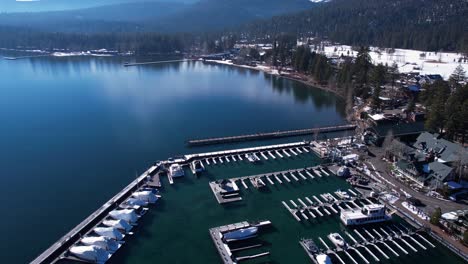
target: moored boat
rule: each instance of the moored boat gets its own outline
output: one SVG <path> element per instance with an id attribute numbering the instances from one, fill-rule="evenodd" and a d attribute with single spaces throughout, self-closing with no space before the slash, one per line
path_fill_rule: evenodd
<path id="1" fill-rule="evenodd" d="M 223 233 L 223 238 L 226 242 L 230 242 L 248 239 L 253 237 L 257 236 L 258 231 L 258 227 L 247 227 L 249 228 L 244 228 L 237 230 L 225 233 L 224 235 Z"/>
<path id="2" fill-rule="evenodd" d="M 185 174 L 183 168 L 179 164 L 175 163 L 176 164 L 173 164 L 169 167 L 169 171 L 168 172 L 172 178 L 183 177 Z"/>
<path id="3" fill-rule="evenodd" d="M 360 211 L 359 209 L 353 210 L 345 210 L 340 213 L 340 218 L 343 223 L 348 226 L 353 225 L 360 225 L 387 221 L 391 219 L 391 215 L 387 215 L 385 205 L 377 204 L 373 204 L 369 205 L 365 205 Z"/>
<path id="4" fill-rule="evenodd" d="M 105 250 L 99 247 L 95 246 L 72 246 L 69 250 L 70 253 L 76 257 L 80 259 L 94 263 L 104 263 L 110 258 L 111 254 L 110 254 Z"/>
<path id="5" fill-rule="evenodd" d="M 328 237 L 333 244 L 338 247 L 345 247 L 346 245 L 346 243 L 342 236 L 338 233 L 332 233 L 328 235 Z"/>
<path id="6" fill-rule="evenodd" d="M 119 231 L 115 228 L 111 227 L 97 227 L 92 230 L 96 233 L 96 234 L 116 240 L 122 240 L 124 237 L 124 235 Z"/>
<path id="7" fill-rule="evenodd" d="M 101 248 L 111 253 L 114 253 L 120 248 L 121 244 L 110 238 L 101 236 L 97 236 L 99 237 L 85 237 L 80 240 L 80 241 L 83 245 L 90 246 L 96 246 Z"/>

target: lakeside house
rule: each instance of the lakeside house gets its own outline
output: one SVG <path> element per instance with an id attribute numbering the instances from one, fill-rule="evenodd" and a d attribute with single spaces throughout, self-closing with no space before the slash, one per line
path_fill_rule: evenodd
<path id="1" fill-rule="evenodd" d="M 468 164 L 468 149 L 459 144 L 454 143 L 444 139 L 440 138 L 438 134 L 433 134 L 426 132 L 422 132 L 418 137 L 415 143 L 411 147 L 395 139 L 386 150 L 386 157 L 395 163 L 395 169 L 400 175 L 421 187 L 427 187 L 433 190 L 442 188 L 448 182 L 454 180 L 456 174 L 455 170 L 458 164 Z"/>

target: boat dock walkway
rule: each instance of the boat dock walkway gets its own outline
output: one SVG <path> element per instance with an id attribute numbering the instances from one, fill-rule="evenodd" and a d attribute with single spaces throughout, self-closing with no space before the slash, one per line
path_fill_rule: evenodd
<path id="1" fill-rule="evenodd" d="M 260 133 L 244 135 L 212 138 L 200 139 L 196 139 L 188 140 L 187 143 L 190 146 L 197 146 L 228 143 L 247 141 L 278 138 L 298 136 L 305 135 L 311 135 L 319 133 L 323 133 L 353 130 L 356 128 L 356 125 L 350 124 L 346 124 L 348 125 L 343 125 L 324 127 L 304 129 L 281 131 Z"/>
<path id="2" fill-rule="evenodd" d="M 157 169 L 158 165 L 153 165 L 146 171 L 137 178 L 98 209 L 85 219 L 79 224 L 47 249 L 30 263 L 32 264 L 55 263 L 60 257 L 64 253 L 82 237 L 82 234 L 86 234 L 90 230 L 98 223 L 107 216 L 108 213 L 118 207 L 118 205 L 127 199 L 132 193 L 145 184 L 148 176 Z"/>
<path id="3" fill-rule="evenodd" d="M 237 249 L 230 249 L 229 245 L 223 239 L 223 234 L 227 232 L 233 231 L 244 228 L 252 227 L 254 226 L 259 228 L 272 225 L 272 224 L 269 220 L 259 221 L 260 222 L 250 223 L 245 221 L 233 224 L 211 228 L 209 230 L 210 235 L 215 246 L 224 264 L 234 264 L 239 261 L 256 258 L 268 255 L 271 253 L 266 252 L 250 256 L 245 256 L 237 258 L 233 256 L 233 252 L 237 252 L 243 249 L 248 249 L 254 247 L 258 247 L 262 245 L 257 244 L 255 245 Z"/>
<path id="4" fill-rule="evenodd" d="M 129 63 L 125 63 L 122 65 L 126 67 L 135 66 L 146 65 L 157 64 L 170 63 L 177 62 L 181 62 L 192 61 L 195 59 L 181 59 L 177 60 L 173 60 L 159 61 L 141 62 Z"/>
<path id="5" fill-rule="evenodd" d="M 242 200 L 239 193 L 240 191 L 238 187 L 240 185 L 245 189 L 249 189 L 248 182 L 255 188 L 259 189 L 264 187 L 268 184 L 275 185 L 275 183 L 282 184 L 285 182 L 297 182 L 302 180 L 304 181 L 328 176 L 332 175 L 321 165 L 318 166 L 287 170 L 260 174 L 227 179 L 209 182 L 210 187 L 219 204 L 234 202 Z M 220 187 L 221 181 L 230 181 L 231 183 L 238 190 L 228 192 Z"/>
<path id="6" fill-rule="evenodd" d="M 345 199 L 339 196 L 339 192 L 335 192 L 334 195 L 330 193 L 325 193 L 317 195 L 309 196 L 302 198 L 297 198 L 296 200 L 282 201 L 282 205 L 286 208 L 297 221 L 307 220 L 328 215 L 336 214 L 343 210 L 360 210 L 365 205 L 371 204 L 375 203 L 367 199 L 361 198 L 357 193 L 350 189 L 345 192 L 355 195 Z"/>
<path id="7" fill-rule="evenodd" d="M 344 246 L 335 245 L 335 243 L 329 236 L 328 238 L 335 247 L 330 247 L 320 236 L 318 239 L 324 247 L 316 252 L 310 252 L 302 240 L 300 242 L 304 249 L 312 260 L 316 261 L 316 255 L 321 254 L 334 255 L 340 263 L 344 264 L 349 262 L 342 260 L 345 256 L 353 263 L 357 264 L 358 262 L 355 257 L 361 259 L 364 263 L 369 264 L 370 262 L 368 258 L 372 258 L 375 262 L 380 262 L 380 257 L 389 260 L 392 254 L 398 258 L 402 253 L 408 255 L 409 251 L 416 252 L 419 250 L 427 250 L 428 246 L 434 248 L 435 246 L 416 230 L 411 230 L 400 224 L 393 224 L 369 229 L 371 227 L 353 229 L 356 239 L 350 232 L 343 231 L 346 236 L 340 234 L 343 238 L 347 237 L 349 239 Z M 339 253 L 345 254 L 340 257 Z M 351 252 L 355 252 L 352 256 Z"/>

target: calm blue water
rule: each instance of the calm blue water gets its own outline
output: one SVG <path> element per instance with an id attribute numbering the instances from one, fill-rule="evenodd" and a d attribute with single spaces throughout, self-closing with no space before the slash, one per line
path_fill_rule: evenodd
<path id="1" fill-rule="evenodd" d="M 190 138 L 231 135 L 253 132 L 303 128 L 344 123 L 344 104 L 330 93 L 307 87 L 299 83 L 274 77 L 258 72 L 217 65 L 205 65 L 201 63 L 180 63 L 124 68 L 118 58 L 36 58 L 13 61 L 0 60 L 0 199 L 3 205 L 0 221 L 0 258 L 2 263 L 23 263 L 31 260 L 111 197 L 154 161 L 175 155 L 203 151 L 207 149 L 187 149 L 184 142 Z"/>

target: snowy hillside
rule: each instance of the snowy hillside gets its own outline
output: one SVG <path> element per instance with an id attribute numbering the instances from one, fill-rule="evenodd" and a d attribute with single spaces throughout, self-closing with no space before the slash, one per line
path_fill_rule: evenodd
<path id="1" fill-rule="evenodd" d="M 386 64 L 390 66 L 396 63 L 400 72 L 403 73 L 417 72 L 421 74 L 440 74 L 444 79 L 448 79 L 451 74 L 458 65 L 462 65 L 468 73 L 468 62 L 463 60 L 463 55 L 460 53 L 436 52 L 429 52 L 416 50 L 400 49 L 384 49 L 375 47 L 371 47 L 370 55 L 374 64 Z M 327 57 L 338 57 L 342 55 L 347 56 L 356 56 L 358 51 L 352 51 L 351 46 L 343 45 L 333 45 L 331 46 L 326 46 L 323 51 L 316 51 L 320 53 L 324 53 Z"/>

